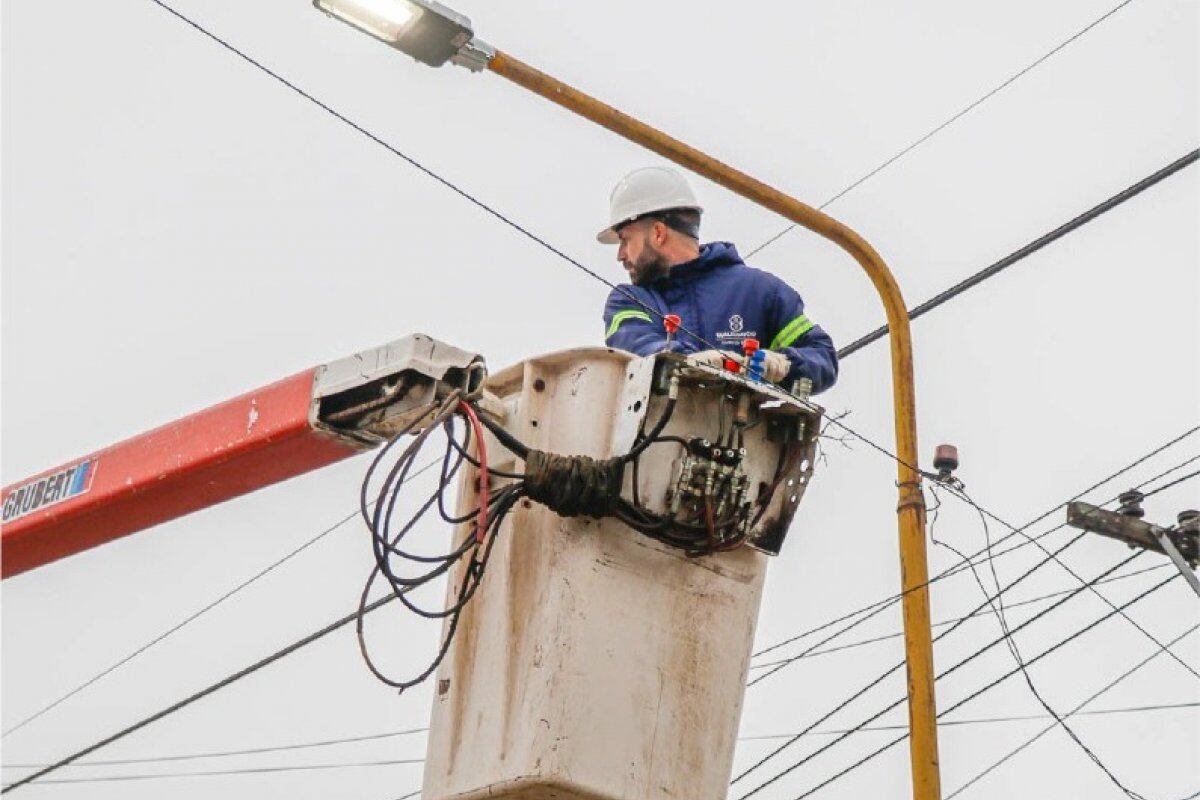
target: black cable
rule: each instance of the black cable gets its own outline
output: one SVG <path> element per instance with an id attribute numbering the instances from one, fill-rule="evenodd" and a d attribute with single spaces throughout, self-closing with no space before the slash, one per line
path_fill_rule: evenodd
<path id="1" fill-rule="evenodd" d="M 413 612 L 428 618 L 437 618 L 456 613 L 453 608 L 442 612 L 428 612 L 406 599 L 405 594 L 412 589 L 424 585 L 443 574 L 478 545 L 475 536 L 469 532 L 449 554 L 432 557 L 416 557 L 400 549 L 398 544 L 436 500 L 441 511 L 440 496 L 465 459 L 461 453 L 456 462 L 450 466 L 453 449 L 448 445 L 444 454 L 441 479 L 438 488 L 394 535 L 390 532 L 390 526 L 405 475 L 432 431 L 444 425 L 458 409 L 461 393 L 455 392 L 442 402 L 432 419 L 405 449 L 388 472 L 378 493 L 368 525 L 371 535 L 375 565 L 367 579 L 360 598 L 360 608 L 364 608 L 376 577 L 381 575 L 386 579 L 391 593 Z M 396 574 L 390 561 L 393 556 L 424 565 L 435 564 L 432 568 L 417 577 L 403 577 Z M 376 468 L 384 461 L 392 444 L 400 440 L 398 435 L 376 457 L 364 477 L 360 491 L 363 515 L 367 515 L 367 499 L 370 480 Z M 361 616 L 356 625 L 360 650 L 368 669 L 382 681 L 392 683 L 374 664 L 367 650 Z M 449 438 L 453 429 L 446 428 Z"/>
<path id="2" fill-rule="evenodd" d="M 908 738 L 906 733 L 861 758 L 852 764 L 793 799 L 802 800 L 859 767 Z M 1103 616 L 1048 648 L 1027 662 L 1025 666 L 1030 666 L 1115 615 L 1117 611 L 1110 611 Z M 996 686 L 1003 681 L 1019 672 L 1019 668 L 1015 667 L 1013 669 L 938 714 L 939 719 Z M 1122 611 L 1176 579 L 1180 576 L 1176 574 L 1149 588 L 1121 606 Z M 850 732 L 858 731 L 858 727 Z"/>
<path id="3" fill-rule="evenodd" d="M 1123 707 L 1076 712 L 1072 716 L 1092 716 L 1127 713 L 1132 713 L 1200 707 L 1200 701 L 1183 702 Z M 938 723 L 939 728 L 946 727 L 1053 719 L 1049 714 L 1006 715 L 1005 716 L 942 721 Z M 865 726 L 853 729 L 813 730 L 807 736 L 820 736 L 837 735 L 854 732 L 908 731 L 908 724 Z M 740 736 L 739 741 L 768 740 L 792 737 L 794 733 Z"/>
<path id="4" fill-rule="evenodd" d="M 470 426 L 467 427 L 464 441 L 461 445 L 453 435 L 453 418 L 446 420 L 448 445 L 457 451 L 460 456 L 478 470 L 481 466 L 480 462 L 468 453 L 466 449 L 469 445 L 470 439 Z M 495 469 L 489 465 L 488 471 L 490 475 L 503 478 L 520 479 L 524 478 L 524 474 Z"/>
<path id="5" fill-rule="evenodd" d="M 295 765 L 178 772 L 104 776 L 98 777 L 52 779 L 40 782 L 44 784 L 68 784 L 137 781 L 172 778 L 188 778 L 304 771 L 383 766 L 421 764 L 425 759 L 394 759 L 380 761 L 322 764 Z M 13 788 L 20 784 L 10 784 L 3 789 Z"/>
<path id="6" fill-rule="evenodd" d="M 1200 149 L 1196 149 L 1100 203 L 1053 230 L 1036 239 L 985 268 L 911 309 L 908 315 L 910 320 L 916 319 L 953 298 L 974 287 L 1116 207 L 1200 159 Z M 838 358 L 844 358 L 887 335 L 890 327 L 885 324 L 838 350 Z"/>
<path id="7" fill-rule="evenodd" d="M 994 605 L 991 599 L 987 601 L 998 623 L 1006 645 L 1029 691 L 1042 707 L 1068 735 L 1071 739 L 1104 773 L 1114 784 L 1133 800 L 1146 800 L 1143 796 L 1125 786 L 1064 720 L 1063 716 L 1058 713 L 1041 694 L 1028 671 L 1018 644 L 1009 626 L 999 577 L 995 567 L 995 560 L 991 555 L 991 536 L 987 518 L 980 510 L 979 513 L 988 552 L 987 564 L 995 584 L 996 591 Z M 970 569 L 983 596 L 988 599 L 989 591 L 973 564 Z M 966 496 L 965 488 L 960 485 L 947 487 L 961 492 Z M 950 544 L 942 543 L 962 558 L 962 554 Z M 1094 580 L 1089 583 L 1093 588 L 1099 581 Z M 936 492 L 935 484 L 931 484 L 931 491 Z M 1161 645 L 1163 650 L 1170 652 L 1165 645 Z"/>
<path id="8" fill-rule="evenodd" d="M 429 728 L 415 728 L 402 731 L 392 731 L 307 742 L 233 750 L 151 756 L 137 758 L 93 760 L 71 764 L 70 768 L 94 768 L 104 766 L 125 766 L 240 756 L 318 748 L 380 740 L 427 732 Z M 1098 716 L 1171 710 L 1200 707 L 1200 701 L 1128 706 L 1072 712 L 1071 716 Z M 949 727 L 1052 719 L 1048 714 L 1027 714 L 942 721 L 938 727 Z M 757 741 L 792 737 L 794 733 L 738 736 L 738 741 Z M 859 728 L 863 732 L 878 732 L 906 730 L 908 725 L 881 725 Z M 3 769 L 37 769 L 48 765 L 37 763 L 13 763 L 1 765 Z M 843 729 L 811 731 L 808 736 L 830 736 L 848 732 Z M 1198 625 L 1189 630 L 1200 629 Z"/>
<path id="9" fill-rule="evenodd" d="M 42 769 L 3 788 L 0 793 L 5 793 L 32 782 L 101 748 L 119 740 L 204 698 L 236 682 L 322 638 L 359 618 L 362 614 L 369 613 L 394 600 L 395 596 L 387 595 L 361 610 L 357 609 L 310 634 L 165 708 L 150 715 L 129 726 L 82 749 Z"/>
<path id="10" fill-rule="evenodd" d="M 1121 611 L 1103 594 L 1093 586 L 1085 584 L 1090 591 L 1112 609 L 1118 613 L 1131 625 L 1199 680 L 1200 673 L 1175 653 L 1169 649 L 1152 634 L 1131 617 Z M 1008 528 L 1014 533 L 1022 536 L 1044 553 L 1049 553 L 1041 543 L 979 505 L 962 490 L 952 486 L 945 486 L 948 492 L 974 508 L 982 515 Z M 1082 584 L 1085 580 L 1066 564 L 1055 557 L 1056 563 L 1070 575 Z"/>
<path id="11" fill-rule="evenodd" d="M 6 737 L 25 726 L 156 645 L 279 567 L 355 517 L 360 512 L 356 510 L 320 532 L 269 565 L 265 567 L 168 629 L 40 709 L 5 731 L 1 736 Z M 409 479 L 415 478 L 438 463 L 436 459 L 428 463 L 412 474 Z"/>
<path id="12" fill-rule="evenodd" d="M 830 711 L 807 728 L 806 731 L 811 730 L 839 711 L 844 708 L 880 683 L 889 676 L 901 668 L 906 662 L 900 661 L 892 666 L 891 668 L 859 690 L 847 698 Z M 1010 583 L 1003 591 L 1007 591 L 1037 570 L 1052 560 L 1057 560 L 1057 556 L 1068 547 L 1082 539 L 1087 533 L 1081 532 L 1073 537 L 1068 543 L 1053 553 L 1050 553 L 1043 548 L 1043 552 L 1046 552 L 1046 556 L 1032 568 Z M 1085 493 L 1099 487 L 1113 478 L 1121 474 L 1134 466 L 1141 463 L 1153 455 L 1170 446 L 1188 435 L 1198 429 L 1194 428 L 1193 429 L 1167 443 L 1148 454 L 1134 461 L 1133 464 L 1127 466 L 1118 471 L 1104 480 L 1094 484 L 1083 493 Z M 736 783 L 777 755 L 797 741 L 799 737 L 796 737 L 777 748 L 765 756 L 749 768 L 745 770 L 733 779 L 732 783 Z M 816 646 L 809 648 L 801 654 L 801 656 L 794 657 L 789 660 L 782 662 L 776 667 L 769 672 L 759 676 L 749 685 L 751 685 L 770 675 L 778 671 L 788 664 L 793 662 L 804 655 L 808 654 L 829 639 L 827 639 L 820 643 Z M 947 630 L 939 634 L 934 640 L 935 642 L 940 640 L 951 633 L 972 616 L 981 610 L 990 602 L 987 601 L 979 606 L 966 617 L 962 618 Z M 1163 475 L 1167 474 L 1179 468 L 1179 464 L 1162 473 L 1140 484 L 1144 485 L 1158 479 Z M 1046 609 L 1030 620 L 1026 621 L 1023 625 L 1027 624 L 1038 617 L 1061 604 L 1061 601 Z M 1085 589 L 1090 588 L 1086 585 L 1073 590 L 1068 596 L 1068 598 L 1074 596 Z M 1171 651 L 1156 640 L 1154 640 L 1161 650 L 1177 658 Z M 760 789 L 782 776 L 781 774 L 759 787 Z M 1045 518 L 1049 514 L 1043 514 L 1035 520 L 1035 522 Z M 1093 580 L 1098 581 L 1102 579 L 1107 573 L 1105 573 Z M 1065 523 L 1054 529 L 1065 527 Z M 1143 551 L 1139 551 L 1133 555 L 1138 555 Z M 1056 508 L 1061 508 L 1065 503 L 1060 505 Z M 835 740 L 830 746 L 837 743 Z M 759 653 L 768 652 L 765 650 Z M 750 795 L 744 795 L 745 798 Z M 1120 562 L 1122 564 L 1127 562 Z"/>
<path id="13" fill-rule="evenodd" d="M 1044 552 L 1049 552 L 1037 541 L 1042 537 L 1031 537 L 1024 532 L 1028 525 L 1016 528 L 959 491 L 955 486 L 943 484 L 952 496 L 970 505 L 988 517 L 1008 528 L 1011 532 L 999 540 L 997 544 L 1017 535 L 1024 537 L 1027 544 L 1035 544 Z M 837 425 L 884 455 L 926 477 L 936 479 L 936 476 L 921 470 L 917 466 L 909 464 L 890 451 L 847 426 L 837 417 L 827 417 L 828 423 Z M 1161 647 L 1161 643 L 1151 634 L 1131 618 L 1123 614 L 1124 618 L 1145 636 Z M 1200 673 L 1170 651 L 1172 657 L 1199 679 Z M 1091 592 L 1101 599 L 1112 608 L 1116 606 L 1097 590 L 1092 588 Z M 1061 567 L 1074 577 L 1080 579 L 1067 565 L 1059 562 Z M 1185 432 L 1184 436 L 1189 435 L 1200 428 L 1199 425 Z M 934 581 L 928 580 L 923 585 L 927 586 Z M 1014 546 L 1005 553 L 1018 549 Z M 921 587 L 912 587 L 911 591 Z"/>
<path id="14" fill-rule="evenodd" d="M 1200 471 L 1193 471 L 1193 472 L 1175 479 L 1168 483 L 1147 492 L 1143 493 L 1143 499 L 1151 496 L 1197 476 L 1200 475 Z"/>
<path id="15" fill-rule="evenodd" d="M 497 422 L 486 415 L 480 415 L 480 421 L 504 447 L 522 459 L 527 458 L 530 448 L 507 431 Z"/>
<path id="16" fill-rule="evenodd" d="M 161 0 L 149 0 L 181 21 L 306 99 L 332 116 L 408 163 L 408 164 L 496 219 L 607 286 L 647 312 L 665 321 L 665 316 L 659 311 L 646 304 L 630 291 L 612 282 L 517 222 L 440 175 L 298 86 Z M 678 331 L 702 342 L 706 340 L 680 324 Z"/>
<path id="17" fill-rule="evenodd" d="M 361 653 L 369 669 L 381 682 L 403 691 L 422 682 L 435 671 L 445 657 L 454 638 L 463 608 L 472 598 L 480 584 L 500 528 L 508 512 L 520 497 L 520 493 L 514 490 L 502 496 L 495 514 L 489 520 L 489 526 L 482 549 L 482 555 L 477 559 L 473 557 L 467 564 L 455 602 L 444 611 L 433 614 L 425 612 L 425 616 L 449 617 L 449 623 L 438 651 L 429 666 L 412 679 L 398 680 L 388 677 L 372 662 L 367 651 L 360 617 L 357 628 Z M 363 592 L 364 601 L 370 586 L 370 580 Z M 445 569 L 453 565 L 456 561 L 447 561 Z M 471 542 L 476 543 L 472 535 Z"/>
<path id="18" fill-rule="evenodd" d="M 750 665 L 750 669 L 764 669 L 796 660 L 830 654 L 903 637 L 904 633 L 901 631 L 859 640 L 839 646 L 815 650 L 794 659 L 783 659 L 776 661 Z M 1041 595 L 1005 605 L 1008 610 L 1060 597 L 1072 591 L 1071 588 Z M 1172 564 L 1157 564 L 1122 575 L 1116 576 L 1097 582 L 1097 585 L 1125 580 L 1149 572 L 1171 568 Z M 959 621 L 983 618 L 983 608 L 973 613 L 931 623 L 932 628 L 941 628 Z"/>
<path id="19" fill-rule="evenodd" d="M 901 660 L 805 728 L 803 734 L 811 731 L 905 666 L 907 661 Z M 842 736 L 825 745 L 743 795 L 738 800 L 744 800 L 771 785 L 800 766 L 841 741 L 846 737 Z M 797 742 L 801 737 L 797 735 L 764 756 L 750 767 L 744 770 L 731 781 L 732 786 Z M 935 676 L 935 681 L 953 673 L 996 645 L 1006 641 L 1006 637 L 1000 637 Z M 1080 587 L 1022 623 L 1021 628 L 1029 625 L 1053 611 L 1084 591 L 1084 587 Z M 1052 559 L 1047 557 L 1024 573 L 1001 591 L 1007 591 L 1031 575 Z M 903 703 L 907 698 L 901 697 L 860 724 L 867 725 Z M 1141 555 L 1143 551 L 1138 551 L 1097 576 L 1098 581 Z M 939 634 L 933 641 L 936 642 L 947 636 L 959 627 L 961 623 Z M 1060 548 L 1059 552 L 1073 545 L 1083 537 L 1082 533 Z M 984 607 L 993 599 L 989 597 L 978 608 Z"/>
<path id="20" fill-rule="evenodd" d="M 387 150 L 497 219 L 622 295 L 643 310 L 665 322 L 665 315 L 657 309 L 649 306 L 623 287 L 613 283 L 500 212 L 438 174 L 323 102 L 173 8 L 161 0 L 150 0 L 202 34 L 257 68 Z M 1123 3 L 1073 36 L 1057 48 L 993 91 L 991 95 L 1039 63 L 1132 0 L 1124 0 Z M 520 456 L 529 449 L 488 419 L 489 427 L 509 449 Z M 711 349 L 721 348 L 681 325 L 678 330 Z M 838 422 L 849 432 L 898 461 L 898 457 Z M 808 403 L 787 390 L 783 392 L 799 402 Z M 909 466 L 920 474 L 919 467 Z"/>
<path id="21" fill-rule="evenodd" d="M 1044 520 L 1073 501 L 1112 481 L 1189 436 L 1200 430 L 1200 426 L 1195 426 L 1143 455 L 1068 499 L 1044 512 L 1022 526 L 1023 531 Z M 901 592 L 849 613 L 814 628 L 755 652 L 752 657 L 758 657 L 863 613 L 869 613 L 871 617 L 897 602 L 905 595 Z M 960 562 L 930 579 L 925 586 L 950 577 L 968 568 L 968 564 Z M 1196 459 L 1192 458 L 1138 484 L 1137 488 L 1143 487 Z M 1030 544 L 1027 540 L 994 555 L 998 558 Z M 1040 539 L 1067 526 L 1065 522 L 1034 538 Z M 971 556 L 971 561 L 985 553 L 988 548 L 982 548 Z M 1012 533 L 995 542 L 996 546 L 1018 534 Z M 789 658 L 784 665 L 798 660 L 801 656 Z M 1100 505 L 1112 504 L 1118 497 L 1114 497 Z M 840 631 L 838 635 L 852 629 L 852 625 Z M 816 647 L 806 649 L 803 655 L 811 653 Z M 913 591 L 923 587 L 917 586 L 907 591 Z"/>
<path id="22" fill-rule="evenodd" d="M 385 459 L 390 449 L 413 425 L 394 437 L 375 457 L 365 475 L 360 488 L 360 510 L 372 535 L 372 543 L 377 569 L 383 572 L 393 587 L 423 585 L 428 579 L 423 576 L 415 578 L 399 578 L 391 571 L 389 558 L 392 554 L 408 560 L 424 563 L 439 563 L 454 559 L 462 555 L 461 547 L 446 556 L 418 557 L 399 549 L 399 542 L 421 518 L 448 483 L 446 462 L 449 458 L 449 451 L 443 459 L 442 478 L 436 491 L 395 535 L 391 535 L 390 526 L 403 484 L 417 454 L 434 429 L 454 413 L 459 398 L 456 393 L 440 405 L 432 421 L 421 430 L 388 472 L 373 504 L 367 501 L 370 480 L 375 470 Z"/>
<path id="23" fill-rule="evenodd" d="M 1066 716 L 1077 716 L 1104 713 L 1100 710 L 1088 712 L 1081 711 L 1084 707 L 1113 688 L 1157 657 L 1163 651 L 1157 650 L 1149 655 L 1079 703 Z M 1051 725 L 1029 738 L 1020 745 L 961 785 L 953 792 L 946 796 L 945 800 L 950 800 L 1009 760 L 1039 739 L 1048 732 L 1054 729 L 1055 725 Z M 1200 629 L 1200 624 L 1196 624 L 1174 638 L 1168 645 L 1173 646 L 1192 633 Z"/>
<path id="24" fill-rule="evenodd" d="M 474 425 L 482 415 L 455 391 L 443 401 L 426 425 L 387 470 L 380 470 L 399 436 L 380 451 L 365 474 L 359 494 L 362 512 L 370 530 L 375 564 L 360 595 L 360 607 L 365 607 L 375 580 L 379 577 L 385 579 L 393 594 L 410 611 L 424 618 L 448 620 L 441 643 L 431 663 L 412 679 L 398 680 L 387 675 L 371 658 L 361 617 L 355 626 L 361 656 L 369 671 L 382 682 L 401 691 L 421 683 L 436 670 L 448 652 L 457 630 L 461 614 L 480 586 L 495 542 L 510 510 L 528 491 L 528 477 L 523 475 L 521 481 L 499 488 L 484 501 L 481 490 L 480 506 L 471 513 L 455 517 L 448 514 L 443 501 L 443 493 L 463 463 L 468 461 L 482 470 L 485 459 L 472 457 L 468 452 L 472 433 L 469 425 L 462 444 L 455 438 L 453 418 L 456 413 L 469 417 Z M 447 442 L 442 460 L 442 470 L 438 488 L 396 532 L 391 527 L 404 478 L 432 432 L 438 427 L 444 431 Z M 399 548 L 400 542 L 435 502 L 443 519 L 454 524 L 475 521 L 474 530 L 465 531 L 458 545 L 448 554 L 441 556 L 415 556 Z M 407 592 L 461 565 L 454 602 L 441 609 L 424 610 L 406 597 Z M 399 575 L 392 563 L 393 557 L 434 567 L 415 577 Z M 366 513 L 371 481 L 377 470 L 385 474 L 376 495 L 373 514 Z M 485 508 L 489 515 L 485 523 L 483 515 Z M 480 449 L 485 442 L 476 442 Z"/>
<path id="25" fill-rule="evenodd" d="M 828 199 L 818 207 L 821 211 L 903 157 L 1025 75 L 1114 14 L 1133 0 L 1125 0 L 1078 31 L 1046 53 L 1005 80 L 894 155 L 887 159 Z M 775 242 L 798 226 L 791 224 L 749 252 L 747 258 L 751 257 Z"/>
<path id="26" fill-rule="evenodd" d="M 669 397 L 659 418 L 649 431 L 645 433 L 641 439 L 621 460 L 628 462 L 635 460 L 652 444 L 658 439 L 673 415 L 677 402 L 676 397 Z"/>
<path id="27" fill-rule="evenodd" d="M 280 745 L 258 747 L 233 750 L 210 751 L 137 758 L 92 760 L 68 765 L 74 768 L 82 768 L 104 766 L 123 766 L 139 764 L 158 763 L 273 753 L 333 746 L 342 744 L 374 741 L 428 732 L 427 727 L 404 730 Z M 4 769 L 27 768 L 42 768 L 49 764 L 14 763 L 0 765 Z"/>

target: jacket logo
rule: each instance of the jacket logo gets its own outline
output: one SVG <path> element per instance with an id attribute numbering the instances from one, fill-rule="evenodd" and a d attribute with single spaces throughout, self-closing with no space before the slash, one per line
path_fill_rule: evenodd
<path id="1" fill-rule="evenodd" d="M 736 349 L 740 348 L 740 343 L 744 340 L 757 337 L 757 331 L 745 329 L 745 321 L 742 315 L 735 313 L 729 317 L 727 331 L 717 331 L 715 335 L 717 343 L 722 347 Z"/>

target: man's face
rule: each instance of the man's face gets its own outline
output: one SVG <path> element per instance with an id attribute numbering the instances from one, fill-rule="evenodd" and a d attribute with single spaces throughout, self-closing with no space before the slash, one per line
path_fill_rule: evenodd
<path id="1" fill-rule="evenodd" d="M 661 238 L 659 227 L 666 228 L 660 221 L 642 220 L 625 225 L 617 233 L 620 240 L 617 257 L 627 272 L 633 285 L 646 285 L 667 275 L 670 269 L 670 264 L 666 258 L 655 246 L 654 240 L 657 236 Z"/>

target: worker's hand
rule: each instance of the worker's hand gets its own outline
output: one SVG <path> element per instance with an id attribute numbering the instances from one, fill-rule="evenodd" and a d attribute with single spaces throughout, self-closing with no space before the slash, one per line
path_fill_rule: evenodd
<path id="1" fill-rule="evenodd" d="M 699 366 L 708 367 L 716 369 L 722 369 L 726 358 L 732 356 L 732 354 L 713 349 L 703 351 L 691 354 L 686 357 L 686 363 L 690 366 Z"/>
<path id="2" fill-rule="evenodd" d="M 775 351 L 765 350 L 763 365 L 763 376 L 769 383 L 780 384 L 790 372 L 792 365 L 790 360 L 783 354 Z"/>

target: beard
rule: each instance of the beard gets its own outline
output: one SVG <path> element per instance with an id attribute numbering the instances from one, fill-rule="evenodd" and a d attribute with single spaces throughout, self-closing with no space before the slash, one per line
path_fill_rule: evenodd
<path id="1" fill-rule="evenodd" d="M 666 277 L 670 270 L 670 264 L 664 256 L 648 248 L 632 265 L 629 271 L 631 280 L 634 285 L 641 286 L 648 285 L 662 278 Z"/>

